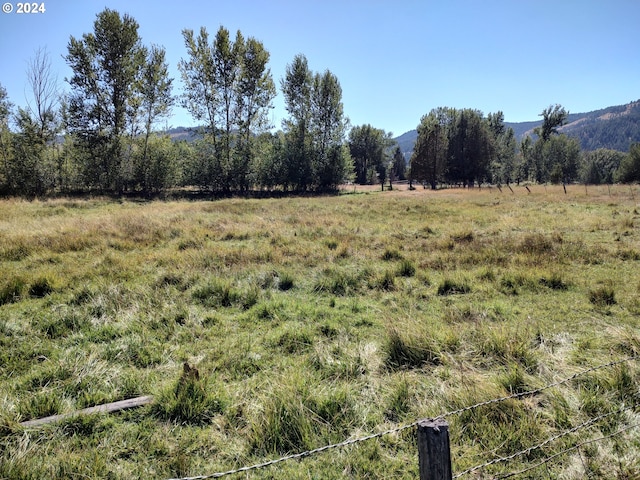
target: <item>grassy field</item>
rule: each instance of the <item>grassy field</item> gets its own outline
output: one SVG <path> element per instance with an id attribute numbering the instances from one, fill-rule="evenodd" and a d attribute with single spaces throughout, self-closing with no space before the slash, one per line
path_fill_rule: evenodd
<path id="1" fill-rule="evenodd" d="M 392 428 L 493 398 L 541 387 L 590 367 L 640 354 L 640 189 L 627 186 L 562 188 L 535 186 L 530 191 L 467 190 L 363 192 L 316 198 L 230 199 L 215 201 L 134 201 L 59 199 L 44 201 L 0 200 L 0 479 L 78 478 L 157 479 L 210 474 Z M 472 478 L 516 471 L 580 443 L 637 423 L 640 417 L 637 360 L 599 370 L 533 396 L 492 404 L 449 417 L 454 473 L 527 448 L 608 412 L 605 418 L 518 458 L 473 473 Z M 413 428 L 394 434 L 252 472 L 250 478 L 417 478 L 418 462 Z M 640 436 L 635 428 L 610 439 L 586 444 L 518 478 L 640 478 Z M 37 428 L 23 428 L 19 422 L 141 395 L 154 395 L 154 404 L 115 414 L 77 417 Z M 184 375 L 184 361 L 199 372 Z"/>

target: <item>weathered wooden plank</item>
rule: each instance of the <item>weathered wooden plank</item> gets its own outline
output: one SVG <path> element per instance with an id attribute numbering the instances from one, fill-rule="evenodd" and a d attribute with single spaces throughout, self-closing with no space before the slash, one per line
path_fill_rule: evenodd
<path id="1" fill-rule="evenodd" d="M 134 398 L 87 408 L 77 411 L 64 414 L 50 416 L 39 419 L 31 420 L 19 423 L 25 427 L 32 427 L 57 422 L 69 418 L 81 415 L 87 415 L 97 413 L 108 413 L 141 406 L 151 403 L 153 400 L 153 396 L 142 396 L 140 397 Z"/>

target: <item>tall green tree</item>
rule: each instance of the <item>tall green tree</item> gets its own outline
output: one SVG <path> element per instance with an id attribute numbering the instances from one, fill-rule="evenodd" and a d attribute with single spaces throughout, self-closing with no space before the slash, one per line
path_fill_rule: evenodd
<path id="1" fill-rule="evenodd" d="M 519 150 L 516 171 L 516 182 L 531 180 L 534 169 L 532 161 L 532 141 L 531 137 L 527 135 L 521 141 L 519 145 Z"/>
<path id="2" fill-rule="evenodd" d="M 503 183 L 510 184 L 516 177 L 516 168 L 515 164 L 516 150 L 516 142 L 514 130 L 505 126 L 504 121 L 504 115 L 502 111 L 487 114 L 487 119 L 489 130 L 493 136 L 494 150 L 494 155 L 491 162 L 490 169 L 492 180 L 498 183 Z"/>
<path id="3" fill-rule="evenodd" d="M 9 128 L 9 121 L 12 114 L 13 105 L 9 100 L 6 89 L 0 83 L 0 171 L 0 193 L 7 193 L 9 189 L 9 165 L 13 157 L 12 142 L 12 134 Z"/>
<path id="4" fill-rule="evenodd" d="M 471 109 L 463 109 L 454 112 L 454 118 L 449 129 L 448 142 L 448 165 L 446 179 L 452 183 L 461 183 L 466 186 L 473 186 L 475 181 L 480 182 L 488 178 L 490 161 L 494 154 L 493 138 L 490 132 L 488 123 L 480 111 Z"/>
<path id="5" fill-rule="evenodd" d="M 157 190 L 166 184 L 167 180 L 156 172 L 161 171 L 172 172 L 172 167 L 167 165 L 161 167 L 157 164 L 172 160 L 170 156 L 159 153 L 159 158 L 150 158 L 149 144 L 154 125 L 160 120 L 169 116 L 174 100 L 172 93 L 172 85 L 173 79 L 169 77 L 168 65 L 165 59 L 165 49 L 154 44 L 147 52 L 147 59 L 142 68 L 139 84 L 139 98 L 140 112 L 143 123 L 144 135 L 142 150 L 138 157 L 135 167 L 135 176 L 136 182 L 142 189 L 146 193 Z M 157 148 L 154 152 L 161 152 Z"/>
<path id="6" fill-rule="evenodd" d="M 201 171 L 209 177 L 200 183 L 214 190 L 247 189 L 250 181 L 253 139 L 268 126 L 267 113 L 275 96 L 275 87 L 268 66 L 269 54 L 261 42 L 253 38 L 245 39 L 239 30 L 232 42 L 228 29 L 221 26 L 211 44 L 206 29 L 202 27 L 197 38 L 192 30 L 184 30 L 183 35 L 188 57 L 180 61 L 179 66 L 185 88 L 181 103 L 195 119 L 206 123 L 207 141 L 199 146 L 207 150 L 202 157 L 210 163 Z"/>
<path id="7" fill-rule="evenodd" d="M 314 186 L 317 190 L 333 190 L 353 172 L 352 162 L 347 149 L 343 148 L 348 123 L 344 115 L 342 100 L 342 89 L 336 76 L 327 69 L 322 75 L 318 73 L 314 76 L 311 100 L 311 130 L 313 150 L 312 157 L 312 175 Z"/>
<path id="8" fill-rule="evenodd" d="M 452 110 L 444 108 L 433 109 L 428 115 L 423 116 L 417 130 L 418 136 L 410 162 L 410 175 L 411 181 L 415 181 L 430 185 L 432 189 L 436 189 L 438 183 L 444 180 L 444 176 L 447 169 L 447 158 L 449 146 L 448 131 L 450 126 Z"/>
<path id="9" fill-rule="evenodd" d="M 80 39 L 71 36 L 67 49 L 68 53 L 65 58 L 73 73 L 68 81 L 71 89 L 68 99 L 67 130 L 77 138 L 81 149 L 85 151 L 82 168 L 86 184 L 108 191 L 122 191 L 126 182 L 126 169 L 124 153 L 125 134 L 134 131 L 132 124 L 135 120 L 139 80 L 146 54 L 138 32 L 139 24 L 130 16 L 107 8 L 98 14 L 94 23 L 94 31 L 83 35 Z"/>
<path id="10" fill-rule="evenodd" d="M 559 133 L 559 128 L 566 123 L 568 112 L 559 104 L 547 107 L 540 115 L 544 118 L 542 125 L 533 130 L 539 137 L 531 147 L 529 158 L 529 176 L 539 183 L 550 181 L 554 183 L 566 183 L 577 179 L 580 154 L 580 147 L 578 141 L 574 139 L 570 139 L 565 135 Z"/>
<path id="11" fill-rule="evenodd" d="M 635 143 L 631 145 L 628 155 L 622 160 L 619 168 L 616 173 L 616 181 L 624 183 L 629 183 L 640 182 L 640 143 Z"/>
<path id="12" fill-rule="evenodd" d="M 242 51 L 240 73 L 236 88 L 237 99 L 236 108 L 238 135 L 235 169 L 236 182 L 240 189 L 246 190 L 251 182 L 252 164 L 254 160 L 259 161 L 264 153 L 263 148 L 265 144 L 260 136 L 271 126 L 268 114 L 272 107 L 276 92 L 275 85 L 268 64 L 270 56 L 264 45 L 253 37 L 249 36 Z"/>
<path id="13" fill-rule="evenodd" d="M 598 149 L 594 151 L 583 152 L 582 157 L 582 163 L 580 169 L 580 180 L 586 184 L 609 184 L 613 183 L 615 174 L 626 155 L 622 152 L 616 150 L 604 149 Z"/>
<path id="14" fill-rule="evenodd" d="M 368 124 L 365 125 L 355 126 L 350 130 L 348 137 L 348 144 L 351 157 L 353 160 L 355 171 L 355 182 L 362 185 L 373 183 L 380 172 L 380 168 L 385 165 L 386 157 L 386 151 L 391 143 L 391 138 L 389 134 L 382 129 L 375 128 Z"/>
<path id="15" fill-rule="evenodd" d="M 406 180 L 406 174 L 407 166 L 405 158 L 403 153 L 397 144 L 393 151 L 392 162 L 392 175 L 394 179 L 399 180 Z"/>
<path id="16" fill-rule="evenodd" d="M 307 58 L 300 54 L 294 57 L 292 63 L 287 65 L 285 75 L 281 82 L 281 89 L 283 93 L 286 107 L 289 117 L 283 120 L 283 128 L 285 135 L 285 166 L 287 182 L 285 186 L 289 185 L 297 189 L 306 190 L 311 182 L 312 167 L 311 156 L 312 151 L 310 130 L 311 116 L 311 94 L 313 86 L 313 75 L 308 66 Z"/>

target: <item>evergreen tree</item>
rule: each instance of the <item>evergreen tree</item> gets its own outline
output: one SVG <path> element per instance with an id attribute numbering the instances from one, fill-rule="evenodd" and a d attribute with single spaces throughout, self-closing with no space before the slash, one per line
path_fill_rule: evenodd
<path id="1" fill-rule="evenodd" d="M 394 178 L 401 181 L 406 180 L 406 169 L 407 165 L 403 154 L 399 146 L 397 144 L 393 152 L 392 162 L 392 170 Z"/>
<path id="2" fill-rule="evenodd" d="M 622 161 L 618 170 L 615 176 L 617 182 L 628 183 L 640 182 L 640 143 L 636 143 L 631 145 L 629 153 Z"/>
<path id="3" fill-rule="evenodd" d="M 476 180 L 480 182 L 488 178 L 490 161 L 494 153 L 493 139 L 488 124 L 480 111 L 469 109 L 456 111 L 449 130 L 448 168 L 446 178 L 452 183 L 461 183 L 466 186 L 472 186 Z"/>

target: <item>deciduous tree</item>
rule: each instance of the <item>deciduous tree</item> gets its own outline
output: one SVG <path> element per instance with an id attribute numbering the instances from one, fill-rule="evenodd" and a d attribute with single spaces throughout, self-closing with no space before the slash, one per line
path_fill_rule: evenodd
<path id="1" fill-rule="evenodd" d="M 138 100 L 138 88 L 140 76 L 146 56 L 138 31 L 139 25 L 131 16 L 107 8 L 96 16 L 93 33 L 84 34 L 80 39 L 71 36 L 68 46 L 68 53 L 65 58 L 73 73 L 69 81 L 71 91 L 68 97 L 67 130 L 77 138 L 86 154 L 83 159 L 82 168 L 86 184 L 108 191 L 122 191 L 126 182 L 126 167 L 124 163 L 124 138 L 127 132 L 135 131 L 132 127 L 137 110 L 134 106 Z"/>

